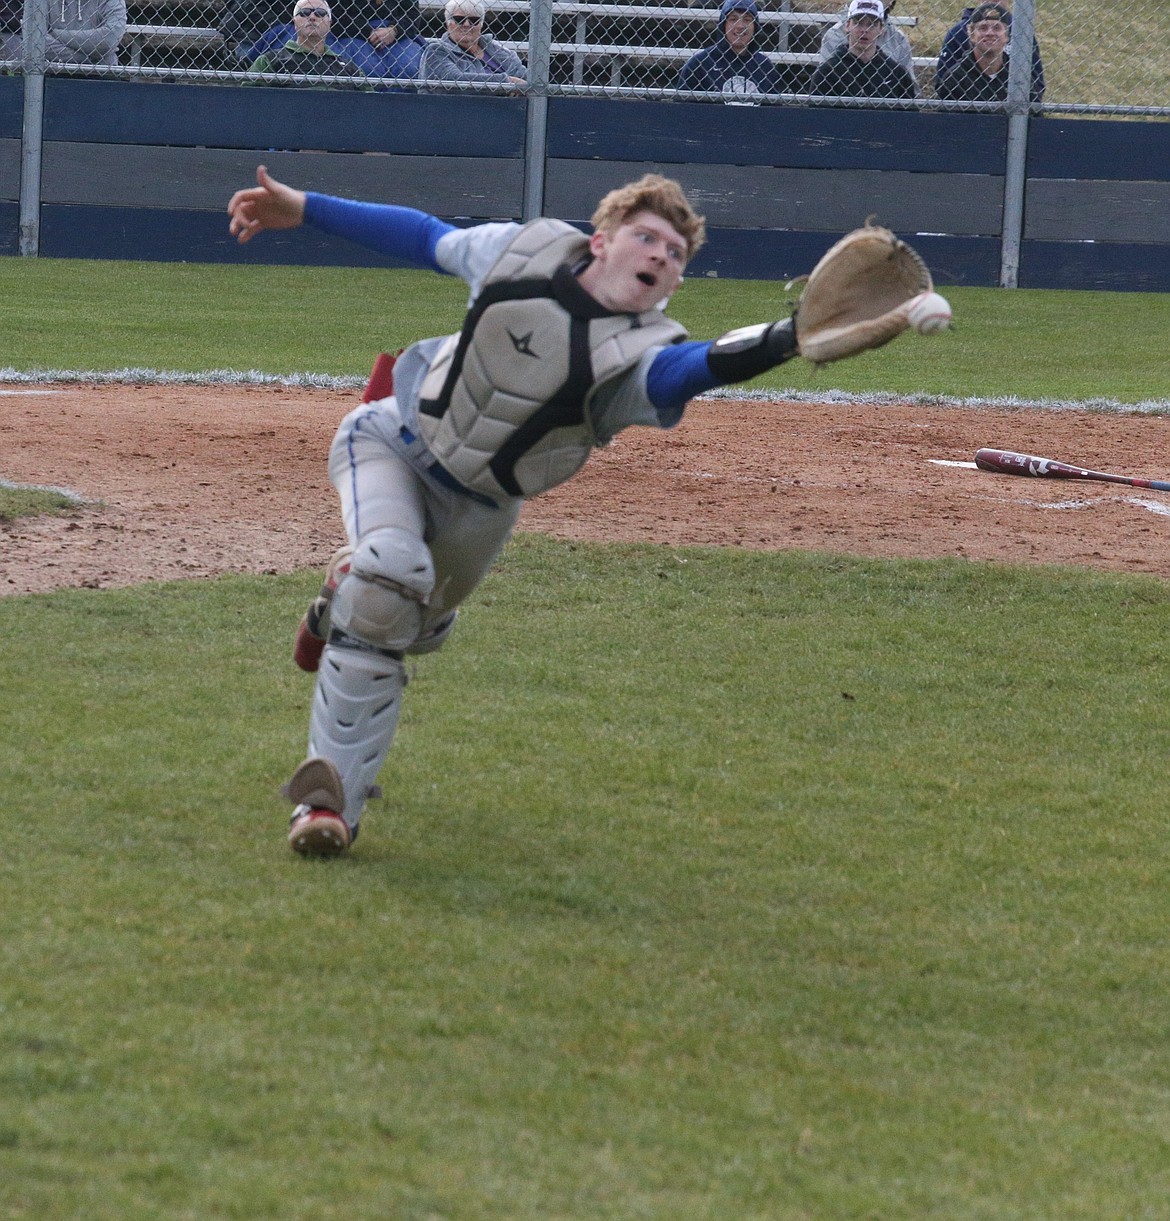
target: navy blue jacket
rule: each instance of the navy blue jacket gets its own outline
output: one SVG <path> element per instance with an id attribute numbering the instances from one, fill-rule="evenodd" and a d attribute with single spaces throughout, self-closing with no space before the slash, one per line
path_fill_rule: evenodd
<path id="1" fill-rule="evenodd" d="M 975 10 L 973 6 L 963 10 L 958 21 L 945 33 L 937 65 L 935 79 L 936 92 L 942 97 L 942 79 L 952 73 L 960 60 L 971 55 L 968 26 L 971 17 Z M 1037 102 L 1043 99 L 1045 88 L 1045 77 L 1038 42 L 1033 39 L 1031 100 Z M 1005 22 L 1010 32 L 1011 24 L 1011 14 L 1005 12 Z"/>
<path id="2" fill-rule="evenodd" d="M 914 79 L 906 69 L 879 51 L 867 63 L 849 52 L 848 47 L 844 47 L 829 59 L 818 66 L 810 82 L 809 93 L 815 96 L 828 96 L 914 99 L 916 95 Z"/>
<path id="3" fill-rule="evenodd" d="M 744 55 L 734 54 L 725 38 L 721 36 L 718 43 L 695 54 L 682 66 L 677 83 L 677 89 L 722 93 L 729 98 L 738 98 L 756 91 L 766 94 L 783 93 L 782 81 L 774 65 L 762 53 L 750 50 Z M 736 81 L 748 83 L 746 87 L 735 85 Z"/>

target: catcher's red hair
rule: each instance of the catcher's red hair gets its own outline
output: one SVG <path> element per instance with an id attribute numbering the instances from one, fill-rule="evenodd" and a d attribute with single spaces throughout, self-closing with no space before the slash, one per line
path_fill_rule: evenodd
<path id="1" fill-rule="evenodd" d="M 609 192 L 600 201 L 591 219 L 594 228 L 611 234 L 638 212 L 649 211 L 667 221 L 686 241 L 688 261 L 706 241 L 705 220 L 695 212 L 678 182 L 657 174 L 646 174 L 641 179 Z"/>

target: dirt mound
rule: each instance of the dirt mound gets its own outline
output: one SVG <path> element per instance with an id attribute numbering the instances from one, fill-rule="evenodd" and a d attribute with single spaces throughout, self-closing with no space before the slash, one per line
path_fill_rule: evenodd
<path id="1" fill-rule="evenodd" d="M 868 556 L 952 556 L 1017 563 L 1056 563 L 1170 576 L 1170 496 L 1115 485 L 994 476 L 970 468 L 976 448 L 987 445 L 1031 452 L 1095 468 L 1166 479 L 1153 463 L 1165 452 L 1170 420 L 1153 416 L 1023 409 L 698 400 L 676 431 L 629 430 L 595 456 L 577 479 L 526 505 L 519 528 L 571 539 L 726 545 L 764 550 L 809 549 Z M 94 503 L 65 517 L 22 520 L 0 526 L 0 593 L 40 592 L 63 587 L 106 587 L 227 572 L 280 572 L 325 563 L 342 534 L 325 467 L 326 452 L 337 422 L 356 400 L 352 392 L 281 387 L 71 386 L 6 391 L 0 429 L 0 477 L 22 483 L 69 487 Z"/>

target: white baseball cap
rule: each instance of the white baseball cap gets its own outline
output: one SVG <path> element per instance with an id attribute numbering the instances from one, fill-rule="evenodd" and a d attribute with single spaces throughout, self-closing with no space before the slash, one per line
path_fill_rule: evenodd
<path id="1" fill-rule="evenodd" d="M 885 20 L 885 6 L 882 0 L 851 0 L 848 11 L 848 19 L 860 16 L 868 16 L 883 21 Z"/>

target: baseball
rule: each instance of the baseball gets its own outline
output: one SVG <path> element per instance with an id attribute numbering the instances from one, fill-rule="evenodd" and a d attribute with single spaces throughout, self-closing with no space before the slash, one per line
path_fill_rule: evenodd
<path id="1" fill-rule="evenodd" d="M 918 295 L 911 304 L 908 314 L 909 323 L 922 335 L 931 335 L 950 327 L 953 317 L 951 307 L 945 298 L 935 291 Z"/>

